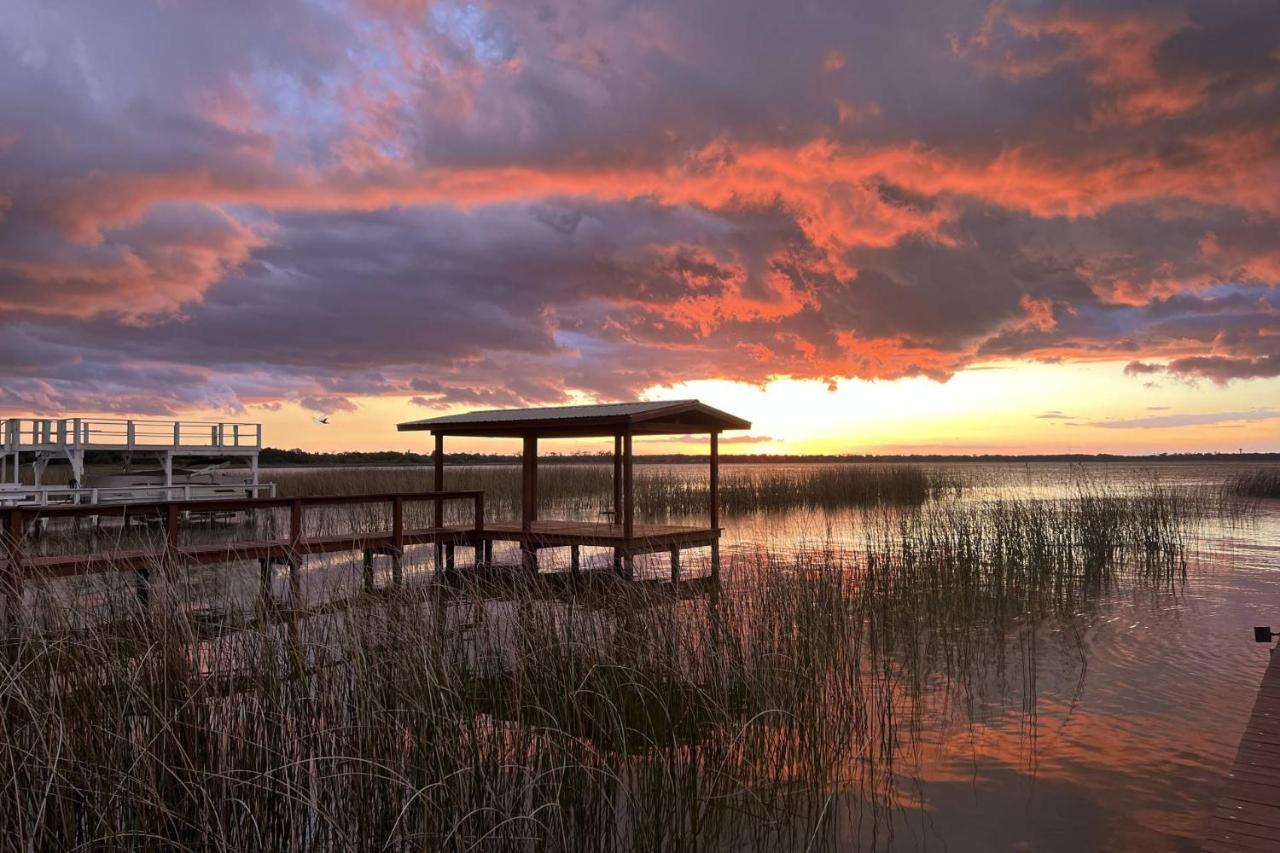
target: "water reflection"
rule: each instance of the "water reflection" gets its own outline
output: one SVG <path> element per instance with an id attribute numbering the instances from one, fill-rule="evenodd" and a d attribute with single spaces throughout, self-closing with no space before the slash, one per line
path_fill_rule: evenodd
<path id="1" fill-rule="evenodd" d="M 17 650 L 29 719 L 62 719 L 69 734 L 56 756 L 31 727 L 16 729 L 5 756 L 33 801 L 7 818 L 39 825 L 48 840 L 75 841 L 93 820 L 125 832 L 147 819 L 173 840 L 218 846 L 319 847 L 378 841 L 394 848 L 705 849 L 1192 849 L 1230 762 L 1266 653 L 1248 643 L 1248 626 L 1274 620 L 1280 549 L 1280 515 L 1268 507 L 1252 519 L 1170 510 L 1166 503 L 1049 506 L 1041 498 L 1091 494 L 1039 470 L 1024 492 L 1004 469 L 974 474 L 962 497 L 906 510 L 797 511 L 732 519 L 722 584 L 685 583 L 680 590 L 595 580 L 591 589 L 571 589 L 564 579 L 436 585 L 425 553 L 407 560 L 405 589 L 358 594 L 356 560 L 316 561 L 276 603 L 258 598 L 254 568 L 197 571 L 166 590 L 185 617 L 136 618 L 128 593 L 99 578 L 36 593 L 50 643 Z M 94 796 L 70 795 L 42 813 L 32 792 L 61 789 L 69 779 L 102 779 L 102 790 L 154 791 L 139 780 L 173 767 L 187 786 L 122 815 Z M 273 814 L 272 830 L 234 820 L 212 841 L 193 828 L 214 820 L 215 805 L 235 800 Z M 85 623 L 67 604 L 88 594 L 120 621 L 119 642 L 75 634 Z M 1135 472 L 1103 497 L 1148 493 L 1151 478 Z M 1181 470 L 1162 484 L 1182 495 L 1209 475 Z M 128 735 L 103 736 L 103 717 L 135 720 Z M 65 703 L 109 684 L 98 705 Z M 76 637 L 99 657 L 69 659 Z M 168 684 L 208 684 L 174 697 Z M 666 569 L 656 561 L 640 573 L 657 579 Z M 686 576 L 706 573 L 691 556 Z"/>

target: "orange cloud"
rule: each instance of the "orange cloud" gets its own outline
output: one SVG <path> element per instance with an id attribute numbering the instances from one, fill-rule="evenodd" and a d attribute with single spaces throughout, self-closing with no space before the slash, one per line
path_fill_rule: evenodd
<path id="1" fill-rule="evenodd" d="M 1102 96 L 1094 105 L 1091 118 L 1095 125 L 1125 124 L 1134 125 L 1155 119 L 1175 117 L 1201 106 L 1216 78 L 1211 74 L 1196 74 L 1173 79 L 1157 70 L 1155 59 L 1158 48 L 1192 24 L 1183 14 L 1175 12 L 1137 13 L 1125 12 L 1087 13 L 1066 5 L 1047 12 L 1011 8 L 1007 0 L 999 0 L 989 7 L 979 31 L 966 43 L 954 42 L 959 54 L 971 59 L 986 71 L 1014 79 L 1041 76 L 1068 64 L 1087 67 L 1087 80 Z M 998 32 L 1004 24 L 1021 43 L 1005 45 Z M 1018 52 L 1030 42 L 1029 52 Z"/>

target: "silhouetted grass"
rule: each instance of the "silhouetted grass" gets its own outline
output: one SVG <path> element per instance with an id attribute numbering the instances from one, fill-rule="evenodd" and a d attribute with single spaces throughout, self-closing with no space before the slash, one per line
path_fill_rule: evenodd
<path id="1" fill-rule="evenodd" d="M 988 685 L 1013 677 L 1034 704 L 1035 626 L 1047 619 L 1069 624 L 1100 592 L 1122 585 L 1170 585 L 1182 578 L 1193 524 L 1208 509 L 1196 499 L 1158 487 L 1125 496 L 1085 484 L 1061 499 L 938 503 L 907 511 L 883 506 L 871 512 L 852 549 L 828 539 L 781 551 L 763 544 L 727 555 L 722 587 L 614 582 L 551 595 L 536 579 L 493 585 L 459 583 L 415 585 L 313 605 L 302 595 L 285 607 L 264 599 L 241 617 L 220 619 L 192 603 L 211 595 L 208 578 L 158 584 L 144 609 L 117 579 L 30 582 L 20 631 L 0 656 L 0 833 L 14 849 L 389 850 L 782 849 L 832 849 L 875 841 L 895 804 L 898 756 L 911 747 L 926 715 L 964 707 Z M 84 622 L 86 597 L 97 621 Z"/>
<path id="2" fill-rule="evenodd" d="M 935 495 L 958 492 L 962 485 L 956 480 L 914 465 L 817 465 L 786 468 L 745 468 L 722 472 L 720 483 L 720 507 L 724 514 L 811 508 L 835 509 L 883 504 L 918 505 Z M 281 495 L 343 494 L 430 489 L 433 481 L 430 469 L 416 468 L 291 470 L 273 474 Z M 613 476 L 611 465 L 543 465 L 539 470 L 539 500 L 572 518 L 599 519 L 612 506 Z M 710 505 L 707 472 L 654 466 L 636 466 L 635 491 L 638 516 L 645 519 L 704 514 Z M 486 504 L 497 514 L 513 514 L 519 512 L 520 470 L 513 466 L 475 466 L 446 470 L 445 487 L 486 491 Z"/>
<path id="3" fill-rule="evenodd" d="M 1237 496 L 1253 498 L 1259 498 L 1280 499 L 1280 468 L 1262 468 L 1250 473 L 1239 476 L 1231 484 L 1231 489 Z"/>

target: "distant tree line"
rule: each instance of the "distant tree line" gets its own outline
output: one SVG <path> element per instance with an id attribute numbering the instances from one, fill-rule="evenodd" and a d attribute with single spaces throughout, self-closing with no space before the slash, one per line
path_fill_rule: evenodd
<path id="1" fill-rule="evenodd" d="M 886 454 L 822 454 L 800 455 L 770 454 L 720 454 L 721 463 L 737 464 L 874 462 L 883 463 L 912 462 L 1076 462 L 1219 461 L 1280 461 L 1280 453 L 1163 453 L 1148 455 L 1092 454 Z M 261 451 L 260 464 L 264 466 L 421 465 L 431 464 L 432 454 L 407 451 L 358 451 L 316 452 L 266 447 Z M 446 462 L 453 465 L 514 464 L 520 460 L 519 454 L 494 454 L 447 452 Z M 579 452 L 564 454 L 552 452 L 540 454 L 540 462 L 547 464 L 564 464 L 606 462 L 612 459 L 611 452 Z M 667 454 L 636 455 L 636 463 L 671 464 L 709 462 L 707 454 Z"/>

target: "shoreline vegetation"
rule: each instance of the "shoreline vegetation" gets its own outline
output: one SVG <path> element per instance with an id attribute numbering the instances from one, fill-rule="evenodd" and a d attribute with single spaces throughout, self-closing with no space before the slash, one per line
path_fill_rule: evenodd
<path id="1" fill-rule="evenodd" d="M 404 585 L 334 600 L 308 584 L 282 604 L 251 596 L 241 621 L 220 619 L 258 568 L 208 570 L 160 584 L 145 605 L 136 600 L 127 574 L 40 582 L 25 604 L 24 629 L 1 656 L 0 831 L 15 849 L 388 850 L 756 850 L 883 848 L 911 820 L 912 762 L 938 725 L 972 725 L 976 709 L 1007 696 L 1033 720 L 1041 657 L 1083 672 L 1086 618 L 1103 596 L 1125 590 L 1176 591 L 1185 577 L 1198 522 L 1218 509 L 1200 493 L 1147 485 L 1134 495 L 1086 478 L 1056 498 L 942 499 L 917 506 L 878 505 L 841 546 L 822 536 L 791 548 L 762 543 L 727 553 L 720 584 L 627 582 L 606 574 L 580 589 L 513 572 L 504 581 L 410 572 Z M 548 472 L 546 501 L 562 513 L 602 481 L 594 466 Z M 658 477 L 640 499 L 683 501 L 678 483 Z M 893 488 L 924 488 L 910 466 L 883 474 Z M 835 489 L 849 484 L 785 479 L 768 488 Z M 87 599 L 97 620 L 85 624 Z"/>
<path id="2" fill-rule="evenodd" d="M 759 464 L 918 463 L 948 463 L 1101 462 L 1134 463 L 1157 462 L 1280 462 L 1280 452 L 1218 453 L 1168 453 L 1129 455 L 1113 454 L 759 454 L 725 452 L 723 442 L 718 461 L 723 465 Z M 266 467 L 429 465 L 433 462 L 432 454 L 409 451 L 353 451 L 323 452 L 263 447 L 259 463 Z M 562 453 L 552 450 L 539 455 L 539 465 L 611 463 L 611 451 Z M 520 463 L 520 455 L 445 452 L 446 465 L 507 465 Z M 705 464 L 710 460 L 707 454 L 638 453 L 634 458 L 635 464 Z"/>
<path id="3" fill-rule="evenodd" d="M 1280 467 L 1265 468 L 1237 477 L 1232 484 L 1233 490 L 1237 496 L 1247 498 L 1280 499 Z"/>
<path id="4" fill-rule="evenodd" d="M 721 473 L 719 489 L 721 511 L 728 514 L 808 508 L 831 509 L 872 506 L 880 504 L 920 505 L 930 498 L 963 491 L 963 479 L 912 465 L 886 465 L 878 466 L 831 466 L 787 470 L 767 469 Z M 273 476 L 279 496 L 346 495 L 369 491 L 380 492 L 414 491 L 428 488 L 429 473 L 418 467 L 388 468 L 302 469 L 282 471 Z M 552 467 L 539 472 L 539 500 L 578 520 L 599 520 L 612 503 L 613 467 L 584 464 Z M 710 501 L 707 477 L 691 477 L 670 469 L 648 468 L 637 473 L 635 487 L 637 515 L 644 520 L 704 514 Z M 520 470 L 512 466 L 465 466 L 445 468 L 445 489 L 479 489 L 485 492 L 486 505 L 492 513 L 518 513 L 521 495 Z"/>

